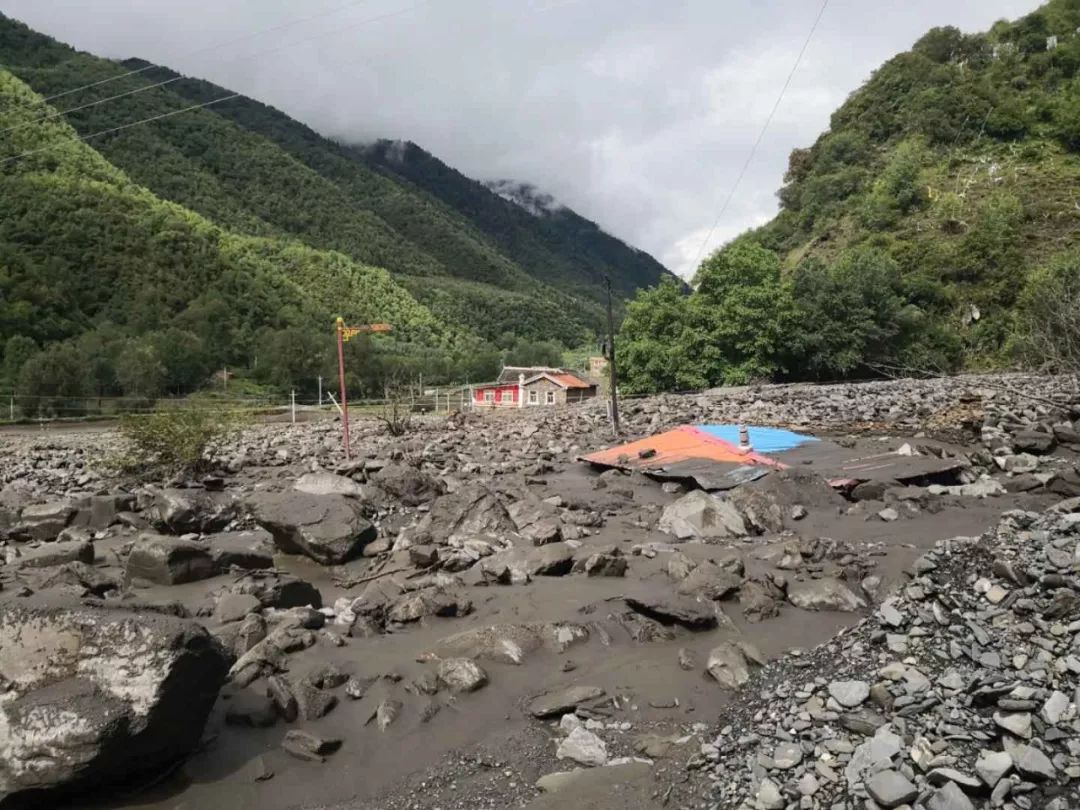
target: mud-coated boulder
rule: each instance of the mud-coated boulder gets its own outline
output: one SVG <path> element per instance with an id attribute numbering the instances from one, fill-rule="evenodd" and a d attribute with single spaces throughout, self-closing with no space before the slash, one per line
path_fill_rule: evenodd
<path id="1" fill-rule="evenodd" d="M 430 511 L 415 529 L 418 540 L 429 541 L 439 544 L 462 542 L 479 537 L 503 537 L 516 533 L 517 528 L 506 509 L 493 492 L 481 485 L 472 484 L 440 497 L 433 503 Z"/>
<path id="2" fill-rule="evenodd" d="M 202 489 L 166 489 L 162 490 L 149 490 L 139 496 L 138 503 L 144 510 L 144 516 L 157 531 L 175 534 L 196 533 L 210 533 L 224 530 L 237 516 L 238 510 L 231 496 L 225 493 L 210 492 Z"/>
<path id="3" fill-rule="evenodd" d="M 733 505 L 722 499 L 702 491 L 693 491 L 663 509 L 658 525 L 659 529 L 682 541 L 693 539 L 708 539 L 744 536 L 749 533 L 748 528 L 743 516 Z"/>
<path id="4" fill-rule="evenodd" d="M 142 580 L 163 585 L 173 585 L 202 580 L 216 575 L 219 571 L 208 546 L 202 543 L 169 536 L 145 533 L 139 537 L 128 556 L 125 573 L 128 580 Z"/>
<path id="5" fill-rule="evenodd" d="M 0 681 L 10 686 L 0 697 L 0 806 L 63 806 L 60 797 L 147 779 L 188 754 L 197 745 L 230 663 L 225 652 L 203 627 L 189 620 L 158 613 L 90 607 L 75 603 L 32 600 L 0 609 Z"/>
<path id="6" fill-rule="evenodd" d="M 415 507 L 432 501 L 445 492 L 445 486 L 438 480 L 411 466 L 400 464 L 390 464 L 373 475 L 371 480 L 383 490 L 406 506 Z"/>
<path id="7" fill-rule="evenodd" d="M 53 541 L 68 524 L 75 513 L 75 507 L 68 501 L 55 501 L 50 503 L 28 505 L 22 510 L 19 520 L 10 531 L 11 536 L 17 540 L 32 541 L 30 540 Z"/>
<path id="8" fill-rule="evenodd" d="M 276 493 L 258 493 L 249 500 L 248 506 L 259 525 L 270 533 L 278 549 L 287 554 L 302 554 L 324 565 L 337 565 L 359 556 L 365 546 L 376 538 L 376 528 L 364 517 L 362 504 L 354 498 L 337 495 L 314 495 L 296 491 Z"/>

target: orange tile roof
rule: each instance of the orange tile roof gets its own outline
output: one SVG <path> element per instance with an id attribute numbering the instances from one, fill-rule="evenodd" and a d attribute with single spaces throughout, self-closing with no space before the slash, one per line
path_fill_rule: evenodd
<path id="1" fill-rule="evenodd" d="M 573 388 L 577 389 L 584 388 L 589 388 L 593 386 L 572 374 L 566 373 L 560 374 L 547 374 L 550 378 L 559 384 L 567 388 Z"/>

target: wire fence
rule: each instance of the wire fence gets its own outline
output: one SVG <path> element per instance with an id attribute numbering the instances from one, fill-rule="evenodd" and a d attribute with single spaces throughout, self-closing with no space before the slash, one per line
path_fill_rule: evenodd
<path id="1" fill-rule="evenodd" d="M 32 424 L 58 422 L 109 420 L 126 416 L 173 410 L 228 415 L 285 417 L 293 421 L 302 421 L 324 413 L 331 416 L 341 411 L 336 393 L 326 391 L 320 396 L 302 394 L 298 392 L 252 395 L 197 394 L 183 397 L 93 396 L 60 396 L 24 395 L 15 390 L 0 391 L 0 424 Z M 415 413 L 448 413 L 470 407 L 471 391 L 467 386 L 441 386 L 410 389 L 386 398 L 348 397 L 349 413 L 379 413 L 393 405 Z"/>

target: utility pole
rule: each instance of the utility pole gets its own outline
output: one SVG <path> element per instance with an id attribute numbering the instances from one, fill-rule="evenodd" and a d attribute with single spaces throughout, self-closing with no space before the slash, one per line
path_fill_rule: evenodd
<path id="1" fill-rule="evenodd" d="M 360 333 L 387 333 L 392 331 L 392 327 L 385 323 L 366 324 L 361 326 L 346 326 L 342 317 L 336 317 L 335 327 L 337 342 L 338 364 L 340 392 L 340 403 L 338 407 L 342 418 L 344 452 L 346 459 L 351 459 L 351 450 L 349 424 L 349 416 L 347 399 L 345 375 L 344 343 Z"/>
<path id="2" fill-rule="evenodd" d="M 611 416 L 613 432 L 618 437 L 620 430 L 617 390 L 618 380 L 616 363 L 615 340 L 611 280 L 610 275 L 605 275 L 605 282 L 607 297 L 609 383 Z"/>

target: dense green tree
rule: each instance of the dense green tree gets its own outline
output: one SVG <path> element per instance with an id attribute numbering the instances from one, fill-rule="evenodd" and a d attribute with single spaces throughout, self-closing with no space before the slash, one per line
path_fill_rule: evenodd
<path id="1" fill-rule="evenodd" d="M 166 379 L 166 370 L 153 345 L 141 340 L 131 340 L 118 354 L 115 367 L 117 379 L 125 397 L 135 400 L 154 400 L 163 392 Z"/>
<path id="2" fill-rule="evenodd" d="M 34 340 L 24 335 L 14 335 L 8 339 L 4 347 L 3 362 L 3 372 L 4 378 L 12 387 L 18 381 L 20 372 L 25 364 L 38 353 L 39 347 Z"/>
<path id="3" fill-rule="evenodd" d="M 17 387 L 21 412 L 28 416 L 78 416 L 85 411 L 86 404 L 84 398 L 87 394 L 84 375 L 83 358 L 75 347 L 69 344 L 54 344 L 29 358 L 21 367 Z"/>

